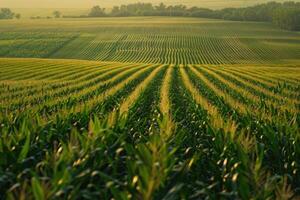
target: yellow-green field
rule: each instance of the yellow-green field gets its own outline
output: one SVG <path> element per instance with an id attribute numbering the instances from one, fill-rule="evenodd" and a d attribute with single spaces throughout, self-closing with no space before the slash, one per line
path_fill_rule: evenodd
<path id="1" fill-rule="evenodd" d="M 248 23 L 214 20 L 154 17 L 136 18 L 126 18 L 0 21 L 0 199 L 143 199 L 291 199 L 299 197 L 300 175 L 300 40 L 299 33 L 283 31 L 265 23 Z"/>
<path id="2" fill-rule="evenodd" d="M 27 57 L 75 59 L 121 62 L 144 63 L 191 64 L 276 64 L 299 63 L 300 57 L 300 33 L 280 30 L 266 23 L 232 22 L 220 20 L 215 20 L 187 18 L 147 17 L 139 18 L 131 17 L 129 18 L 74 19 L 49 20 L 0 21 L 0 57 Z"/>

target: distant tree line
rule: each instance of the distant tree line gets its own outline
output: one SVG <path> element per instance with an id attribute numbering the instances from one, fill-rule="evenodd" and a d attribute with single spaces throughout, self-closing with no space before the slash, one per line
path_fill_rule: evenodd
<path id="1" fill-rule="evenodd" d="M 156 6 L 155 6 L 150 3 L 137 3 L 126 5 L 114 6 L 112 10 L 108 12 L 105 11 L 105 9 L 98 6 L 93 7 L 88 15 L 76 16 L 63 16 L 66 17 L 115 17 L 138 16 L 180 16 L 195 17 L 210 18 L 230 20 L 243 21 L 251 21 L 272 22 L 282 28 L 290 30 L 300 30 L 300 2 L 294 2 L 290 1 L 285 3 L 272 2 L 244 8 L 227 8 L 218 10 L 214 10 L 205 8 L 193 7 L 189 8 L 183 5 L 172 5 L 168 6 L 162 3 Z"/>
<path id="2" fill-rule="evenodd" d="M 55 12 L 54 10 L 52 14 L 53 16 L 54 17 L 50 16 L 43 16 L 45 17 L 37 16 L 33 16 L 29 18 L 33 19 L 52 19 L 53 17 L 56 18 L 60 18 L 61 16 L 61 12 L 57 10 L 55 10 Z"/>
<path id="3" fill-rule="evenodd" d="M 282 3 L 275 2 L 271 2 L 250 7 L 242 8 L 228 8 L 220 10 L 214 11 L 212 17 L 224 19 L 228 20 L 245 21 L 252 21 L 271 22 L 275 24 L 284 29 L 291 30 L 296 30 L 294 31 L 300 30 L 300 2 L 294 2 L 290 1 Z"/>
<path id="4" fill-rule="evenodd" d="M 14 13 L 8 8 L 1 8 L 0 11 L 0 19 L 11 19 L 15 18 L 20 19 L 21 17 L 21 15 L 19 14 Z"/>

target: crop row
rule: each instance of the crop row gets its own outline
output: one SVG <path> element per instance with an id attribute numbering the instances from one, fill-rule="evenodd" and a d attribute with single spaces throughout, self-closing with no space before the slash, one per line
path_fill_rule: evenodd
<path id="1" fill-rule="evenodd" d="M 29 198 L 43 197 L 53 199 L 91 199 L 99 197 L 121 199 L 157 199 L 181 197 L 198 198 L 239 198 L 244 199 L 257 198 L 262 199 L 280 197 L 284 195 L 291 197 L 299 195 L 300 142 L 299 137 L 300 110 L 299 77 L 296 73 L 287 73 L 284 69 L 288 67 L 293 71 L 298 72 L 298 68 L 293 66 L 253 67 L 237 67 L 194 65 L 168 65 L 107 63 L 59 60 L 17 59 L 1 59 L 0 103 L 0 193 L 12 199 L 25 195 Z"/>
<path id="2" fill-rule="evenodd" d="M 169 64 L 257 64 L 266 63 L 270 64 L 287 63 L 294 63 L 298 60 L 299 54 L 299 47 L 295 44 L 300 40 L 293 38 L 289 38 L 284 35 L 278 38 L 262 38 L 251 35 L 243 37 L 237 34 L 229 33 L 226 30 L 220 35 L 214 33 L 216 27 L 209 27 L 213 29 L 206 32 L 204 26 L 187 26 L 185 32 L 182 32 L 181 28 L 173 28 L 162 24 L 157 30 L 150 30 L 148 27 L 141 30 L 131 27 L 126 28 L 122 27 L 103 27 L 100 33 L 91 32 L 88 26 L 86 30 L 77 33 L 67 32 L 61 32 L 59 36 L 54 30 L 35 32 L 10 32 L 11 36 L 0 32 L 0 57 L 56 58 L 65 59 L 78 59 L 117 62 Z M 191 29 L 195 29 L 202 34 L 184 33 Z M 229 29 L 225 25 L 224 29 Z"/>
<path id="3" fill-rule="evenodd" d="M 66 47 L 61 51 L 52 56 L 58 58 L 68 58 L 69 55 L 72 58 L 77 58 L 89 60 L 110 61 L 146 63 L 169 63 L 180 64 L 197 63 L 206 64 L 257 63 L 265 62 L 260 55 L 251 49 L 239 39 L 230 37 L 226 38 L 201 37 L 197 36 L 184 36 L 176 34 L 170 35 L 144 35 L 133 34 L 129 35 L 125 34 L 107 35 L 102 34 L 87 41 L 80 38 L 71 42 L 70 47 Z M 86 46 L 79 52 L 74 54 L 72 46 L 80 42 L 78 41 L 86 42 Z"/>

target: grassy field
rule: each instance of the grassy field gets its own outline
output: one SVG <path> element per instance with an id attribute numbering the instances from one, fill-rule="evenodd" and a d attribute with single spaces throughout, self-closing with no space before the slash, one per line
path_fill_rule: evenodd
<path id="1" fill-rule="evenodd" d="M 145 18 L 126 18 L 0 21 L 0 199 L 114 199 L 118 200 L 133 199 L 149 200 L 154 199 L 289 199 L 300 197 L 300 175 L 300 40 L 299 33 L 283 31 L 265 23 L 248 23 L 198 19 L 149 17 Z"/>
<path id="2" fill-rule="evenodd" d="M 191 64 L 274 64 L 299 63 L 300 57 L 300 37 L 299 33 L 283 31 L 265 23 L 227 22 L 229 21 L 186 18 L 169 18 L 155 17 L 135 18 L 126 18 L 83 19 L 47 20 L 2 21 L 0 21 L 0 57 L 27 57 L 50 58 L 65 58 L 91 60 L 123 62 L 146 63 Z"/>

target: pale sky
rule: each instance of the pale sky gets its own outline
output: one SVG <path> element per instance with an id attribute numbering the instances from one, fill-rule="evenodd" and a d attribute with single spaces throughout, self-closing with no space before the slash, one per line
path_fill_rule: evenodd
<path id="1" fill-rule="evenodd" d="M 253 5 L 259 3 L 263 3 L 269 0 L 0 0 L 0 7 L 17 8 L 89 8 L 95 5 L 99 5 L 103 7 L 111 7 L 114 5 L 118 5 L 131 3 L 142 2 L 150 2 L 154 4 L 158 3 L 163 2 L 167 4 L 184 4 L 188 6 L 194 6 L 214 8 L 225 7 L 239 7 Z M 277 0 L 282 1 L 284 0 Z M 300 0 L 295 0 L 298 1 Z"/>

